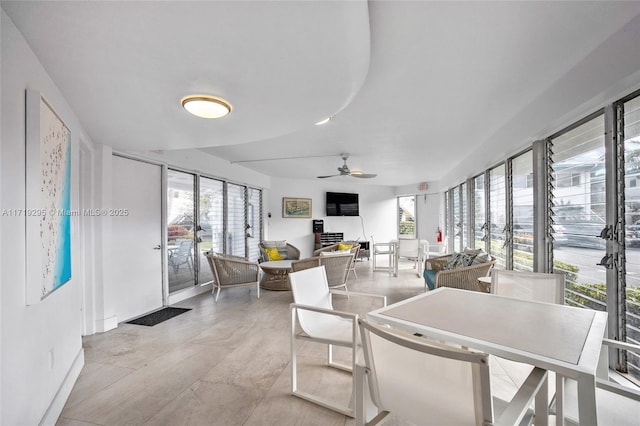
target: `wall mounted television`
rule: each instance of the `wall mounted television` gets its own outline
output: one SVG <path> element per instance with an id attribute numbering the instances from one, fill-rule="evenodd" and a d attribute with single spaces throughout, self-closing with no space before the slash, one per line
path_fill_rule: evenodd
<path id="1" fill-rule="evenodd" d="M 326 216 L 359 216 L 359 199 L 357 193 L 346 193 L 326 192 Z"/>

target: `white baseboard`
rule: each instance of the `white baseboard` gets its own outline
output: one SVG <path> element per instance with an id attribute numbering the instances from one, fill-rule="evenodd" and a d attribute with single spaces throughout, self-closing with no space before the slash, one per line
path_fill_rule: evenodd
<path id="1" fill-rule="evenodd" d="M 117 316 L 113 316 L 105 319 L 97 320 L 96 319 L 95 329 L 96 333 L 100 333 L 108 331 L 114 329 L 118 327 L 118 323 Z"/>
<path id="2" fill-rule="evenodd" d="M 84 365 L 84 350 L 81 348 L 74 361 L 71 367 L 67 373 L 61 385 L 44 415 L 39 424 L 42 426 L 55 426 L 74 385 L 77 380 Z"/>

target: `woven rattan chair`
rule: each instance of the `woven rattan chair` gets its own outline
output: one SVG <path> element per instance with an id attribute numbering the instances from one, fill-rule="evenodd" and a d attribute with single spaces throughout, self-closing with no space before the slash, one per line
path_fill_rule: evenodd
<path id="1" fill-rule="evenodd" d="M 214 276 L 212 293 L 217 288 L 215 296 L 215 301 L 217 301 L 222 287 L 232 287 L 250 285 L 256 285 L 257 293 L 257 297 L 260 298 L 260 289 L 258 277 L 259 275 L 259 267 L 258 263 L 249 261 L 241 257 L 221 254 L 213 254 L 207 253 L 206 256 Z"/>
<path id="2" fill-rule="evenodd" d="M 355 253 L 345 253 L 341 254 L 317 256 L 292 262 L 292 268 L 293 272 L 304 270 L 319 266 L 324 266 L 329 288 L 337 288 L 344 287 L 347 292 L 348 290 L 346 282 L 349 269 L 354 260 Z"/>
<path id="3" fill-rule="evenodd" d="M 284 256 L 282 257 L 286 260 L 296 260 L 300 259 L 300 253 L 299 249 L 292 245 L 286 242 L 286 257 Z M 266 252 L 264 251 L 265 247 L 264 242 L 260 242 L 259 245 L 260 261 L 265 262 L 270 260 Z"/>
<path id="4" fill-rule="evenodd" d="M 443 268 L 450 259 L 451 255 L 447 255 L 425 260 L 425 269 L 436 270 L 435 281 L 435 288 L 442 287 L 449 287 L 482 292 L 486 292 L 484 287 L 479 284 L 478 278 L 488 276 L 496 262 L 495 260 L 450 270 L 444 270 Z"/>
<path id="5" fill-rule="evenodd" d="M 358 248 L 360 247 L 360 243 L 353 241 L 342 241 L 344 242 L 332 244 L 318 249 L 317 249 L 313 252 L 313 256 L 320 256 L 321 251 L 322 252 L 330 252 L 339 250 L 339 245 L 342 244 L 348 245 L 352 245 L 351 251 L 353 252 Z"/>

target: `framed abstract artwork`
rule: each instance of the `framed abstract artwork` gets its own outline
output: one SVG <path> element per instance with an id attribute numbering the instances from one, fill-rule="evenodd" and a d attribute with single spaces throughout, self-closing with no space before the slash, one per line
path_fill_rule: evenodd
<path id="1" fill-rule="evenodd" d="M 311 218 L 312 208 L 312 200 L 308 198 L 291 198 L 283 197 L 283 218 Z"/>
<path id="2" fill-rule="evenodd" d="M 25 214 L 26 224 L 27 278 L 26 301 L 28 305 L 37 303 L 69 281 L 71 276 L 71 208 L 71 134 L 65 123 L 39 92 L 27 90 L 26 97 L 26 205 Z"/>

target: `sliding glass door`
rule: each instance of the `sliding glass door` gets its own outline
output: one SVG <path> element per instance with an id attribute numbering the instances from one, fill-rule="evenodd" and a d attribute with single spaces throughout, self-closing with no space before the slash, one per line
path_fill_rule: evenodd
<path id="1" fill-rule="evenodd" d="M 169 169 L 167 176 L 167 239 L 168 267 L 169 293 L 195 285 L 196 261 L 194 254 L 196 250 L 196 233 L 195 212 L 196 208 L 195 197 L 196 192 L 195 183 L 195 175 Z"/>

